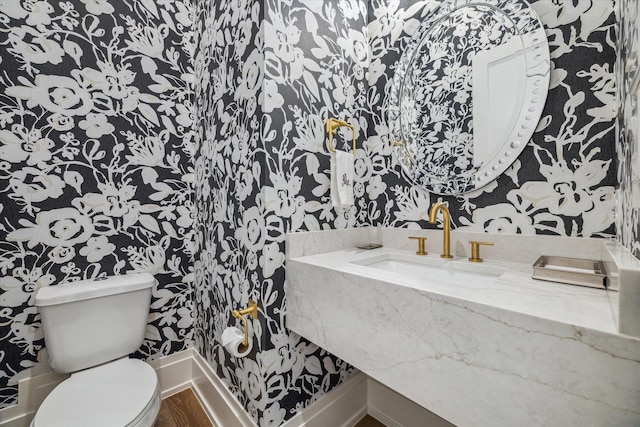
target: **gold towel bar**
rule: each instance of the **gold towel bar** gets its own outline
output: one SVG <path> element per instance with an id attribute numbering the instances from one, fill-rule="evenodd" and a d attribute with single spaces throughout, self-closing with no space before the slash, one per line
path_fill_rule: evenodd
<path id="1" fill-rule="evenodd" d="M 351 128 L 353 138 L 352 143 L 352 147 L 353 155 L 356 156 L 356 137 L 355 126 L 350 124 L 343 120 L 332 118 L 328 118 L 326 124 L 326 130 L 329 138 L 328 145 L 329 151 L 333 153 L 337 152 L 333 146 L 333 135 L 335 135 L 338 127 L 345 126 Z"/>

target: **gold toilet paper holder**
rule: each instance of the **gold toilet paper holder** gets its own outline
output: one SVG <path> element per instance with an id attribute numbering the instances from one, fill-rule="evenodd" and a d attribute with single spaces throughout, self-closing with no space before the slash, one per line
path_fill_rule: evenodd
<path id="1" fill-rule="evenodd" d="M 248 323 L 246 315 L 251 315 L 254 319 L 258 319 L 258 306 L 256 301 L 250 300 L 248 308 L 241 310 L 233 310 L 232 313 L 233 317 L 242 320 L 243 324 L 244 334 L 244 340 L 242 344 L 246 350 L 249 344 L 248 327 Z"/>

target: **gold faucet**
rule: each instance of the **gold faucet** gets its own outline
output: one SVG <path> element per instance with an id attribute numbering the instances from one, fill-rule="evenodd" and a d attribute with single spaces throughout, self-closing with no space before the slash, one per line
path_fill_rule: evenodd
<path id="1" fill-rule="evenodd" d="M 447 205 L 443 202 L 439 201 L 433 205 L 430 211 L 429 218 L 429 223 L 436 224 L 436 217 L 438 210 L 441 210 L 443 215 L 443 252 L 441 255 L 442 258 L 453 258 L 450 252 L 450 214 Z"/>

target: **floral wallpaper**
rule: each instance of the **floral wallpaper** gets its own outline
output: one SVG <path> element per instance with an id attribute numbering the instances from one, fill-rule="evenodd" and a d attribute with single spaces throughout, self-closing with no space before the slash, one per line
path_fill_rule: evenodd
<path id="1" fill-rule="evenodd" d="M 298 173 L 306 158 L 297 156 L 311 149 L 322 149 L 324 138 L 322 128 L 328 109 L 319 114 L 308 107 L 319 101 L 335 99 L 336 110 L 351 98 L 353 61 L 336 42 L 336 32 L 348 40 L 359 20 L 361 48 L 366 51 L 364 29 L 364 3 L 356 10 L 344 9 L 348 2 L 302 2 L 284 2 L 273 0 L 232 3 L 224 6 L 214 2 L 198 2 L 195 29 L 198 38 L 195 58 L 197 121 L 196 189 L 198 258 L 195 263 L 195 346 L 260 426 L 277 426 L 353 373 L 353 369 L 315 345 L 286 331 L 284 319 L 286 311 L 284 288 L 285 233 L 301 226 L 306 216 L 305 197 L 299 194 L 306 178 Z M 250 298 L 258 301 L 260 313 L 258 321 L 252 321 L 253 348 L 247 356 L 235 359 L 221 345 L 220 338 L 226 325 L 241 325 L 231 315 L 232 310 L 246 307 Z M 291 139 L 293 125 L 288 117 L 296 117 L 298 127 L 310 133 Z M 296 105 L 286 98 L 292 93 L 307 101 Z M 322 42 L 314 58 L 308 57 L 308 48 Z M 310 165 L 316 156 L 308 155 Z M 365 68 L 360 68 L 360 82 Z M 311 33 L 303 28 L 316 28 Z"/>
<path id="2" fill-rule="evenodd" d="M 155 275 L 160 283 L 153 291 L 150 319 L 144 344 L 136 356 L 147 360 L 187 348 L 192 340 L 192 290 L 194 240 L 192 194 L 194 142 L 191 57 L 193 48 L 190 7 L 180 0 L 159 2 L 147 0 L 49 2 L 30 0 L 0 0 L 0 407 L 16 404 L 17 380 L 43 368 L 37 362 L 47 362 L 39 314 L 33 304 L 36 289 L 62 282 L 144 270 Z"/>
<path id="3" fill-rule="evenodd" d="M 551 82 L 543 115 L 531 140 L 514 165 L 492 184 L 462 197 L 441 197 L 450 204 L 453 226 L 478 231 L 594 237 L 614 235 L 614 208 L 616 177 L 615 164 L 615 89 L 613 69 L 615 61 L 615 21 L 612 1 L 559 2 L 540 0 L 532 3 L 544 26 L 548 38 L 552 62 Z M 371 0 L 370 5 L 369 41 L 372 48 L 371 66 L 368 71 L 369 99 L 376 100 L 371 105 L 373 134 L 365 141 L 363 161 L 376 165 L 371 176 L 368 168 L 363 181 L 370 182 L 373 178 L 380 184 L 367 186 L 366 195 L 360 202 L 357 217 L 368 217 L 371 205 L 379 206 L 376 223 L 394 226 L 413 226 L 430 227 L 424 220 L 429 204 L 437 198 L 409 184 L 402 177 L 390 154 L 391 149 L 385 102 L 391 82 L 393 65 L 400 57 L 420 17 L 437 6 L 437 2 L 404 1 L 392 3 L 380 0 Z"/>
<path id="4" fill-rule="evenodd" d="M 392 155 L 386 112 L 395 65 L 420 21 L 439 5 L 433 1 L 262 1 L 232 3 L 226 7 L 199 1 L 195 32 L 199 38 L 195 62 L 196 76 L 197 133 L 196 188 L 198 258 L 195 265 L 196 346 L 260 425 L 278 425 L 353 373 L 353 368 L 286 330 L 285 264 L 284 235 L 290 231 L 377 225 L 404 227 L 430 227 L 424 219 L 435 197 L 405 181 Z M 455 226 L 484 231 L 583 236 L 608 236 L 614 234 L 614 100 L 615 25 L 612 2 L 586 2 L 589 6 L 541 1 L 533 3 L 546 29 L 552 54 L 552 81 L 544 114 L 528 148 L 499 181 L 464 197 L 443 197 L 449 202 Z M 333 209 L 329 196 L 329 165 L 324 124 L 328 116 L 343 119 L 357 126 L 357 145 L 355 189 L 356 204 L 348 209 Z M 260 321 L 253 321 L 254 345 L 250 355 L 236 360 L 219 345 L 222 330 L 235 322 L 230 310 L 246 306 L 249 298 L 260 301 Z M 351 135 L 339 134 L 338 148 L 348 149 Z"/>
<path id="5" fill-rule="evenodd" d="M 7 183 L 0 187 L 0 386 L 4 405 L 15 403 L 15 381 L 44 359 L 42 333 L 32 298 L 36 287 L 71 279 L 136 270 L 154 272 L 161 284 L 155 289 L 149 331 L 139 357 L 157 357 L 194 344 L 260 426 L 279 425 L 354 373 L 354 368 L 285 329 L 285 234 L 290 231 L 366 226 L 433 227 L 424 220 L 436 197 L 406 181 L 394 159 L 386 114 L 395 65 L 421 20 L 438 6 L 438 1 L 387 0 L 238 0 L 231 2 L 194 1 L 193 8 L 181 0 L 142 0 L 57 2 L 0 0 L 0 179 Z M 616 180 L 614 143 L 616 34 L 612 0 L 561 2 L 541 0 L 532 3 L 547 31 L 552 59 L 551 84 L 543 117 L 526 150 L 498 181 L 463 197 L 442 197 L 450 205 L 454 227 L 485 231 L 582 236 L 615 235 L 613 212 Z M 329 164 L 324 123 L 331 116 L 346 120 L 357 127 L 355 205 L 347 209 L 332 209 L 329 194 Z M 249 298 L 259 301 L 260 319 L 252 322 L 253 350 L 244 358 L 232 358 L 219 343 L 223 328 L 236 322 L 230 310 L 246 307 Z M 338 149 L 348 148 L 350 135 L 338 132 Z"/>

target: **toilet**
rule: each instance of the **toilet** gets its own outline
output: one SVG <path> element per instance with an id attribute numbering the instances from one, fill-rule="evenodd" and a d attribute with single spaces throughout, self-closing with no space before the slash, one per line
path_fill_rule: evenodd
<path id="1" fill-rule="evenodd" d="M 154 424 L 160 408 L 161 401 L 157 375 L 152 367 L 143 361 L 128 358 L 129 354 L 138 349 L 143 342 L 147 323 L 152 289 L 157 280 L 149 273 L 137 273 L 113 277 L 79 281 L 40 288 L 36 295 L 35 304 L 40 310 L 50 364 L 54 371 L 61 373 L 72 373 L 70 377 L 58 385 L 46 398 L 38 409 L 30 427 L 150 427 Z"/>

